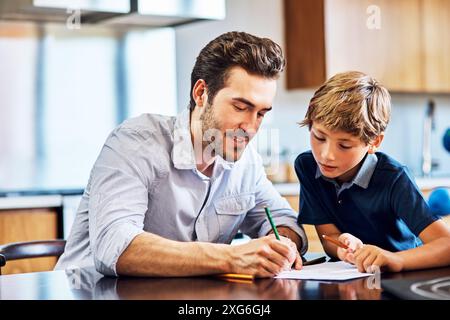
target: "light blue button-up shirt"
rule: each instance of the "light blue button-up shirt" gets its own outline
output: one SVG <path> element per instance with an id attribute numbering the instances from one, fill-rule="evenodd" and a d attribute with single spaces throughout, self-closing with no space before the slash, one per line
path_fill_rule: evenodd
<path id="1" fill-rule="evenodd" d="M 296 223 L 297 215 L 275 189 L 266 177 L 261 158 L 251 144 L 247 146 L 240 160 L 234 163 L 227 162 L 222 157 L 217 157 L 211 178 L 199 172 L 196 167 L 190 132 L 190 110 L 186 110 L 176 117 L 146 114 L 126 121 L 114 130 L 107 139 L 93 168 L 79 207 L 64 253 L 59 260 L 56 269 L 62 269 L 73 266 L 84 267 L 95 266 L 98 271 L 106 275 L 117 275 L 116 266 L 118 258 L 136 236 L 145 231 L 176 241 L 198 241 L 220 243 L 230 243 L 239 230 L 251 237 L 265 236 L 271 229 L 263 208 L 267 206 L 271 208 L 275 224 L 289 227 L 301 236 L 303 241 L 302 254 L 306 252 L 307 240 L 303 229 Z"/>

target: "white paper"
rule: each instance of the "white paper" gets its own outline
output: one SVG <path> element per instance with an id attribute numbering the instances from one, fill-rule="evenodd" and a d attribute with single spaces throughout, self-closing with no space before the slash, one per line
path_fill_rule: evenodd
<path id="1" fill-rule="evenodd" d="M 345 280 L 364 277 L 374 275 L 370 273 L 362 273 L 358 271 L 357 267 L 351 264 L 341 261 L 337 262 L 327 262 L 315 265 L 308 266 L 304 266 L 301 270 L 297 270 L 283 271 L 274 278 L 287 279 L 294 279 L 317 280 Z"/>

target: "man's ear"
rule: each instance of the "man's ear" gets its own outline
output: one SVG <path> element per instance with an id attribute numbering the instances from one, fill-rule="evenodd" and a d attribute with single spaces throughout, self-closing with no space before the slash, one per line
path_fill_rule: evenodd
<path id="1" fill-rule="evenodd" d="M 195 84 L 192 91 L 192 95 L 195 102 L 197 106 L 202 107 L 206 104 L 207 100 L 207 89 L 206 82 L 202 79 L 198 79 Z"/>
<path id="2" fill-rule="evenodd" d="M 369 148 L 368 153 L 370 154 L 374 154 L 380 146 L 384 138 L 384 132 L 383 132 L 379 135 L 369 143 Z"/>

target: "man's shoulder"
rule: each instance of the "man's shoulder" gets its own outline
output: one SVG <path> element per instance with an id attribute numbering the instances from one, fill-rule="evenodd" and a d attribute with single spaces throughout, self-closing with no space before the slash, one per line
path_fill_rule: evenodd
<path id="1" fill-rule="evenodd" d="M 116 128 L 119 130 L 124 130 L 133 131 L 144 139 L 146 139 L 157 136 L 172 136 L 173 134 L 175 120 L 176 118 L 172 116 L 167 116 L 163 115 L 155 114 L 144 113 L 139 116 L 131 118 L 126 120 Z"/>
<path id="2" fill-rule="evenodd" d="M 145 154 L 146 158 L 155 152 L 154 148 L 159 150 L 165 146 L 170 146 L 173 140 L 173 130 L 175 119 L 174 117 L 150 114 L 142 114 L 140 116 L 128 119 L 115 128 L 108 137 L 105 144 L 112 149 L 125 153 L 129 156 L 140 154 Z"/>

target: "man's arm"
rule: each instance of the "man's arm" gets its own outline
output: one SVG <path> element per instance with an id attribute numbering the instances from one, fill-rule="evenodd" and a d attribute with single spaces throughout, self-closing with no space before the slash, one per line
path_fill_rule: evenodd
<path id="1" fill-rule="evenodd" d="M 130 244 L 120 256 L 117 262 L 116 268 L 118 275 L 147 276 L 190 276 L 225 273 L 236 273 L 249 274 L 259 277 L 270 277 L 275 275 L 292 264 L 295 258 L 292 251 L 288 245 L 279 241 L 272 237 L 265 237 L 251 241 L 245 244 L 236 246 L 199 242 L 179 242 L 166 239 L 150 233 L 144 232 L 134 238 Z"/>
<path id="2" fill-rule="evenodd" d="M 179 242 L 167 239 L 151 233 L 145 232 L 136 237 L 118 259 L 116 269 L 118 274 L 122 275 L 143 276 L 187 276 L 231 272 L 230 256 L 231 254 L 226 245 L 220 244 L 185 242 Z"/>

